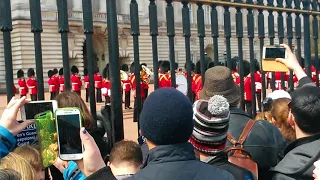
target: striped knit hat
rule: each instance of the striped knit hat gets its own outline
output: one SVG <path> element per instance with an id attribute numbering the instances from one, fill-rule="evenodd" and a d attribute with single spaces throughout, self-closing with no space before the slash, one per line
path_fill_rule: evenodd
<path id="1" fill-rule="evenodd" d="M 210 101 L 204 100 L 199 100 L 195 102 L 193 106 L 194 116 L 193 115 L 194 123 L 194 127 L 192 135 L 189 141 L 193 145 L 195 149 L 206 154 L 210 155 L 214 155 L 224 150 L 226 146 L 227 133 L 228 129 L 228 125 L 230 117 L 229 104 L 226 98 L 219 95 L 215 95 L 208 100 Z"/>

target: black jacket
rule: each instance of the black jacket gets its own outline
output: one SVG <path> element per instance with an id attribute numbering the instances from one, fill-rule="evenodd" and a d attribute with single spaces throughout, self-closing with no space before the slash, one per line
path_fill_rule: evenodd
<path id="1" fill-rule="evenodd" d="M 142 169 L 137 173 L 128 179 L 141 180 L 234 180 L 234 177 L 229 173 L 223 170 L 219 169 L 214 166 L 206 164 L 197 160 L 194 153 L 194 149 L 192 145 L 188 143 L 183 144 L 169 145 L 164 145 L 158 146 L 150 150 L 146 161 Z"/>
<path id="2" fill-rule="evenodd" d="M 274 173 L 273 179 L 278 180 L 313 180 L 312 174 L 313 174 L 314 167 L 313 163 L 318 160 L 319 160 L 320 156 L 320 134 L 318 134 L 313 136 L 299 139 L 293 142 L 288 146 L 286 147 L 285 152 L 285 156 L 279 163 L 276 167 L 272 168 L 272 170 Z"/>
<path id="3" fill-rule="evenodd" d="M 256 179 L 252 173 L 246 169 L 233 164 L 228 161 L 228 157 L 226 153 L 222 152 L 216 156 L 208 157 L 204 162 L 209 164 L 214 165 L 221 169 L 225 170 L 230 173 L 234 176 L 236 180 L 252 180 Z"/>
<path id="4" fill-rule="evenodd" d="M 278 162 L 278 155 L 284 150 L 286 142 L 281 133 L 278 129 L 270 123 L 264 120 L 258 120 L 253 127 L 246 140 L 244 144 L 244 148 L 250 152 L 254 161 L 258 164 L 259 170 L 259 180 L 269 179 L 273 178 L 269 170 L 270 168 L 275 166 Z M 245 126 L 250 119 L 249 115 L 248 115 L 242 110 L 238 108 L 232 107 L 231 106 L 230 111 L 229 132 L 237 139 L 238 139 Z M 229 147 L 233 145 L 227 140 L 227 146 Z"/>

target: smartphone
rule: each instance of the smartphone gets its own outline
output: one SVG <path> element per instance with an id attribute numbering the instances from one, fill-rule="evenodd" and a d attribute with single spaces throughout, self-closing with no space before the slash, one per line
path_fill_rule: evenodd
<path id="1" fill-rule="evenodd" d="M 65 160 L 79 160 L 83 158 L 83 145 L 81 141 L 79 131 L 80 133 L 80 128 L 82 127 L 80 110 L 76 108 L 64 108 L 60 109 L 57 109 L 55 114 L 56 120 L 56 126 L 58 141 L 59 151 L 59 155 L 60 159 Z"/>
<path id="2" fill-rule="evenodd" d="M 287 56 L 287 53 L 285 48 L 278 45 L 271 45 L 269 46 L 265 46 L 263 47 L 262 62 L 262 69 L 263 71 L 274 72 L 288 72 L 289 70 L 285 65 L 280 62 L 274 61 L 278 58 L 283 58 L 284 60 Z"/>
<path id="3" fill-rule="evenodd" d="M 32 101 L 25 104 L 21 109 L 21 116 L 22 120 L 34 120 L 35 115 L 42 113 L 49 110 L 53 113 L 54 113 L 57 108 L 57 101 L 53 100 L 49 101 Z"/>

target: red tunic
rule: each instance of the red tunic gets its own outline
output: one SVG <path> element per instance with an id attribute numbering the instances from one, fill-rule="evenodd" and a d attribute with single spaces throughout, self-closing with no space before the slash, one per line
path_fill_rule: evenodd
<path id="1" fill-rule="evenodd" d="M 147 75 L 143 78 L 144 82 L 143 80 L 144 85 L 144 89 L 149 89 L 149 83 L 148 83 L 150 80 L 150 75 Z"/>
<path id="2" fill-rule="evenodd" d="M 238 72 L 234 71 L 232 71 L 232 75 L 234 82 L 238 85 L 240 85 L 240 76 Z"/>
<path id="3" fill-rule="evenodd" d="M 169 74 L 167 73 L 165 74 L 161 74 L 161 76 L 159 76 L 159 88 L 170 87 L 171 87 L 171 78 Z"/>
<path id="4" fill-rule="evenodd" d="M 37 94 L 37 81 L 33 78 L 28 78 L 26 83 L 27 83 L 28 88 L 30 96 L 31 95 Z"/>
<path id="5" fill-rule="evenodd" d="M 81 90 L 82 83 L 79 76 L 75 75 L 73 75 L 71 76 L 72 90 L 73 92 L 77 92 Z"/>
<path id="6" fill-rule="evenodd" d="M 261 75 L 259 71 L 258 71 L 254 73 L 255 77 L 255 88 L 257 93 L 260 93 L 262 90 L 262 80 Z"/>
<path id="7" fill-rule="evenodd" d="M 196 74 L 193 76 L 192 83 L 192 90 L 193 92 L 196 96 L 196 100 L 199 100 L 200 96 L 200 93 L 202 89 L 202 78 L 200 74 Z"/>
<path id="8" fill-rule="evenodd" d="M 14 85 L 13 88 L 14 94 L 18 93 L 17 92 L 17 89 Z"/>
<path id="9" fill-rule="evenodd" d="M 60 92 L 64 92 L 64 76 L 59 76 L 58 80 L 59 78 Z"/>
<path id="10" fill-rule="evenodd" d="M 57 89 L 56 86 L 56 77 L 52 76 L 52 77 L 48 79 L 49 91 L 50 92 L 55 93 Z"/>
<path id="11" fill-rule="evenodd" d="M 102 87 L 102 79 L 103 81 L 101 74 L 100 76 L 97 72 L 96 74 L 94 74 L 95 88 L 97 89 L 101 89 Z"/>
<path id="12" fill-rule="evenodd" d="M 250 73 L 246 78 L 245 76 L 244 85 L 244 99 L 247 101 L 252 101 L 252 95 L 251 82 L 251 78 Z"/>
<path id="13" fill-rule="evenodd" d="M 288 85 L 288 76 L 285 72 L 284 77 L 284 81 L 285 85 L 283 88 L 281 85 L 281 72 L 275 72 L 275 84 L 276 90 L 286 90 Z"/>
<path id="14" fill-rule="evenodd" d="M 60 85 L 60 84 L 58 76 L 55 75 L 51 77 L 55 79 L 54 80 L 55 84 L 56 92 L 59 91 Z"/>
<path id="15" fill-rule="evenodd" d="M 28 88 L 26 82 L 24 78 L 19 78 L 18 81 L 19 88 L 19 92 L 21 96 L 25 96 L 28 92 Z"/>
<path id="16" fill-rule="evenodd" d="M 127 92 L 131 91 L 131 89 L 130 80 L 122 80 L 123 88 L 124 91 Z"/>
<path id="17" fill-rule="evenodd" d="M 102 82 L 102 89 L 101 87 L 102 96 L 110 97 L 111 95 L 111 85 L 109 80 L 105 78 L 104 78 Z"/>
<path id="18" fill-rule="evenodd" d="M 84 85 L 85 89 L 88 89 L 90 87 L 89 84 L 89 76 L 84 76 Z"/>
<path id="19" fill-rule="evenodd" d="M 136 81 L 135 76 L 136 75 L 132 74 L 129 79 L 130 79 L 130 83 L 133 91 L 134 92 L 134 96 L 136 99 Z M 144 83 L 143 85 L 142 81 L 140 81 L 140 90 L 141 98 L 144 98 L 145 96 L 145 94 L 143 90 L 144 88 Z"/>

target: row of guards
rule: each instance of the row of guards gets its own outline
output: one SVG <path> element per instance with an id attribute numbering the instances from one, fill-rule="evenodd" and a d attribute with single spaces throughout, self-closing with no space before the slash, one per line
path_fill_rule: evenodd
<path id="1" fill-rule="evenodd" d="M 192 86 L 192 60 L 191 47 L 192 25 L 190 9 L 190 3 L 197 7 L 197 21 L 196 25 L 199 42 L 201 69 L 201 80 L 204 85 L 206 68 L 205 57 L 205 39 L 207 34 L 206 30 L 204 4 L 211 7 L 210 15 L 211 35 L 213 44 L 213 65 L 219 65 L 219 52 L 226 50 L 226 65 L 232 70 L 231 55 L 231 41 L 234 37 L 230 9 L 236 10 L 235 17 L 235 34 L 239 59 L 239 68 L 241 99 L 244 99 L 244 83 L 245 79 L 244 68 L 244 38 L 247 42 L 250 56 L 249 62 L 254 62 L 255 54 L 255 48 L 259 49 L 261 54 L 267 38 L 268 44 L 275 45 L 275 38 L 279 39 L 279 43 L 287 43 L 293 50 L 293 45 L 297 44 L 295 50 L 300 64 L 304 63 L 307 75 L 312 77 L 311 53 L 315 58 L 314 64 L 317 75 L 319 70 L 318 55 L 318 27 L 319 5 L 318 0 L 244 0 L 231 0 L 227 1 L 215 0 L 163 0 L 166 4 L 166 24 L 169 43 L 169 53 L 170 67 L 174 67 L 176 59 L 175 52 L 175 41 L 176 31 L 180 31 L 180 28 L 176 28 L 174 2 L 182 3 L 182 29 L 185 40 L 185 47 L 187 79 L 187 96 L 193 101 Z M 115 141 L 123 140 L 124 136 L 123 126 L 122 97 L 119 61 L 119 47 L 116 0 L 106 0 L 107 10 L 107 27 L 110 70 L 111 102 L 112 125 L 115 135 Z M 14 95 L 13 70 L 11 39 L 11 31 L 13 30 L 11 14 L 11 0 L 0 0 L 0 26 L 3 34 L 7 95 L 8 102 Z M 90 110 L 95 118 L 96 113 L 94 77 L 93 38 L 94 29 L 93 22 L 92 4 L 91 0 L 82 0 L 83 23 L 86 45 L 88 64 L 90 104 Z M 44 89 L 42 55 L 41 36 L 42 30 L 41 4 L 39 0 L 29 0 L 30 8 L 31 30 L 34 35 L 36 74 L 38 86 L 37 98 L 44 101 Z M 65 91 L 71 91 L 71 80 L 69 59 L 68 36 L 69 31 L 68 5 L 66 0 L 57 0 L 58 26 L 57 30 L 61 35 L 61 40 Z M 157 6 L 156 0 L 150 0 L 149 7 L 149 21 L 152 51 L 153 69 L 159 69 L 158 37 L 159 33 L 159 28 Z M 139 39 L 140 33 L 138 0 L 130 0 L 130 20 L 135 64 L 140 64 L 139 47 Z M 140 115 L 142 104 L 140 82 L 140 78 L 136 78 L 136 112 Z M 256 96 L 255 83 L 255 63 L 250 63 L 251 83 L 251 96 L 253 100 Z M 261 71 L 262 87 L 262 98 L 266 97 L 266 73 Z M 171 87 L 176 87 L 176 69 L 170 68 Z M 293 72 L 290 72 L 289 84 L 290 90 L 294 89 Z M 275 89 L 276 73 L 272 73 L 271 84 L 272 89 Z M 135 77 L 140 76 L 141 66 L 135 66 L 134 71 Z M 223 11 L 223 23 L 219 24 L 219 18 L 218 7 Z M 254 117 L 256 110 L 256 101 L 252 101 L 251 107 Z M 285 86 L 285 73 L 281 73 L 281 87 Z M 161 75 L 158 71 L 154 71 L 154 78 L 158 79 Z M 224 39 L 225 43 L 224 47 L 219 46 L 219 39 Z M 159 88 L 160 82 L 154 81 L 155 89 Z M 255 46 L 255 38 L 258 38 L 259 46 Z M 303 47 L 305 60 L 301 60 Z M 319 85 L 319 77 L 316 76 L 316 84 Z M 311 41 L 314 46 L 313 52 L 311 52 Z M 244 100 L 240 105 L 244 109 Z M 266 15 L 268 20 L 265 22 Z M 277 21 L 277 27 L 274 26 Z"/>

